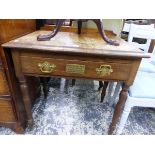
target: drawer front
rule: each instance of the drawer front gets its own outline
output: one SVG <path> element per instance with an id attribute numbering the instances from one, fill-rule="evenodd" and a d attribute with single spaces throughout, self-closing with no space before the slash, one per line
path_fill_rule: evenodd
<path id="1" fill-rule="evenodd" d="M 10 122 L 15 121 L 15 117 L 11 103 L 11 100 L 7 100 L 2 98 L 0 98 L 0 122 Z"/>
<path id="2" fill-rule="evenodd" d="M 31 74 L 55 76 L 62 76 L 87 78 L 100 79 L 119 80 L 127 80 L 130 72 L 131 64 L 127 63 L 117 63 L 120 61 L 115 62 L 114 60 L 110 61 L 105 60 L 96 62 L 88 60 L 89 61 L 79 60 L 61 59 L 52 58 L 34 57 L 21 56 L 21 62 L 22 72 L 26 73 L 27 74 Z"/>
<path id="3" fill-rule="evenodd" d="M 0 95 L 5 95 L 9 94 L 9 90 L 7 82 L 5 77 L 4 70 L 2 69 L 0 69 Z"/>

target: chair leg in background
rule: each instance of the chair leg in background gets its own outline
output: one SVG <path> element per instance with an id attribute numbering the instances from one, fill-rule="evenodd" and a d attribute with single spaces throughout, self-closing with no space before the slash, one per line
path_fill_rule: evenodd
<path id="1" fill-rule="evenodd" d="M 46 101 L 48 93 L 49 89 L 48 86 L 48 82 L 50 78 L 42 77 L 40 77 L 41 82 L 43 89 L 44 98 Z"/>
<path id="2" fill-rule="evenodd" d="M 106 90 L 109 82 L 108 81 L 104 81 L 103 88 L 101 94 L 101 101 L 102 103 L 104 99 L 106 94 Z"/>
<path id="3" fill-rule="evenodd" d="M 100 91 L 103 86 L 103 82 L 101 81 L 99 81 L 99 86 L 98 91 Z"/>
<path id="4" fill-rule="evenodd" d="M 114 87 L 114 82 L 109 82 L 108 87 L 107 102 L 109 103 L 110 100 L 112 95 L 112 91 Z"/>
<path id="5" fill-rule="evenodd" d="M 122 132 L 126 122 L 128 118 L 129 114 L 131 110 L 131 106 L 128 105 L 128 101 L 127 100 L 121 116 L 120 122 L 118 126 L 118 128 L 116 132 L 117 135 L 120 135 Z"/>
<path id="6" fill-rule="evenodd" d="M 114 93 L 112 97 L 108 100 L 110 106 L 111 106 L 115 103 L 116 99 L 119 94 L 121 86 L 122 86 L 122 82 L 117 82 L 116 87 L 114 91 Z"/>
<path id="7" fill-rule="evenodd" d="M 72 86 L 74 86 L 76 81 L 76 79 L 72 79 Z"/>

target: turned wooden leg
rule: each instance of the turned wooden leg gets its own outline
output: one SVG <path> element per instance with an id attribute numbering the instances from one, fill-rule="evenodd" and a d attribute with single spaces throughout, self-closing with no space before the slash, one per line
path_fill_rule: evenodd
<path id="1" fill-rule="evenodd" d="M 99 19 L 92 19 L 92 20 L 96 25 L 100 34 L 105 42 L 111 45 L 119 46 L 119 43 L 115 41 L 109 39 L 106 35 L 104 31 L 103 24 L 101 20 Z"/>
<path id="2" fill-rule="evenodd" d="M 19 80 L 21 91 L 22 92 L 22 96 L 26 112 L 28 121 L 28 126 L 32 127 L 31 126 L 33 125 L 33 121 L 31 107 L 32 109 L 31 104 L 30 97 L 27 83 L 26 78 L 23 76 L 22 76 L 18 78 Z"/>
<path id="3" fill-rule="evenodd" d="M 78 20 L 78 34 L 81 34 L 82 22 L 81 20 Z"/>
<path id="4" fill-rule="evenodd" d="M 59 19 L 57 22 L 55 29 L 49 34 L 45 35 L 39 35 L 37 38 L 38 41 L 48 41 L 49 40 L 57 34 L 63 24 L 65 20 L 66 19 Z"/>
<path id="5" fill-rule="evenodd" d="M 109 129 L 109 134 L 112 134 L 115 129 L 116 125 L 118 121 L 123 107 L 125 103 L 127 98 L 127 94 L 128 92 L 129 86 L 124 84 L 124 85 L 121 91 L 119 96 L 119 100 L 117 104 L 116 105 L 112 120 L 112 122 Z"/>
<path id="6" fill-rule="evenodd" d="M 12 129 L 15 133 L 19 134 L 23 134 L 24 133 L 24 129 L 21 125 L 20 123 L 16 123 L 14 127 Z"/>
<path id="7" fill-rule="evenodd" d="M 103 87 L 101 95 L 101 102 L 103 102 L 106 92 L 106 90 L 108 85 L 108 81 L 104 81 Z"/>

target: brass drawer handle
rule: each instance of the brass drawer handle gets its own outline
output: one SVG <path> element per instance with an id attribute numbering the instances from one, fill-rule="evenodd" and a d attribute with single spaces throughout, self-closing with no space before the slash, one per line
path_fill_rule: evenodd
<path id="1" fill-rule="evenodd" d="M 38 63 L 38 67 L 40 68 L 41 72 L 46 73 L 51 73 L 54 69 L 56 66 L 57 65 L 51 64 L 45 61 L 44 63 Z"/>
<path id="2" fill-rule="evenodd" d="M 102 65 L 98 68 L 96 68 L 97 75 L 98 74 L 100 74 L 102 76 L 110 75 L 113 71 L 113 70 L 110 65 Z"/>

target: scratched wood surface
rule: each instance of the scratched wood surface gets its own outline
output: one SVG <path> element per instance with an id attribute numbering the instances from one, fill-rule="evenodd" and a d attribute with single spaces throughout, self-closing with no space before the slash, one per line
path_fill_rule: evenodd
<path id="1" fill-rule="evenodd" d="M 131 45 L 130 45 L 126 42 L 120 38 L 115 36 L 110 33 L 107 33 L 107 36 L 112 39 L 118 41 L 120 44 L 120 46 L 114 46 L 110 45 L 105 42 L 104 41 L 98 33 L 83 33 L 79 35 L 77 33 L 73 32 L 60 32 L 54 37 L 49 41 L 37 41 L 37 36 L 41 34 L 48 34 L 51 32 L 49 31 L 44 31 L 40 30 L 29 34 L 19 38 L 11 41 L 7 43 L 3 44 L 3 47 L 9 47 L 14 48 L 12 47 L 19 48 L 36 49 L 63 53 L 63 52 L 68 53 L 82 54 L 99 56 L 103 56 L 128 57 L 149 57 L 149 55 L 143 53 L 143 51 L 142 51 Z"/>

